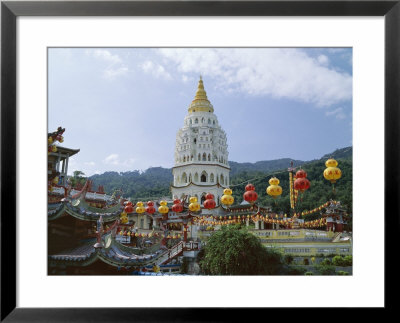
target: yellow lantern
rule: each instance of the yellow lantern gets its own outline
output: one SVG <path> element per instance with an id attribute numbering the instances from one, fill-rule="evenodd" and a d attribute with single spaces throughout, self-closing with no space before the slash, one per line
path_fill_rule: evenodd
<path id="1" fill-rule="evenodd" d="M 48 137 L 48 145 L 51 145 L 53 142 L 53 138 L 52 137 Z"/>
<path id="2" fill-rule="evenodd" d="M 197 197 L 193 196 L 191 198 L 190 196 L 189 202 L 190 200 L 189 209 L 190 211 L 195 212 L 199 211 L 201 209 L 200 205 L 197 201 Z"/>
<path id="3" fill-rule="evenodd" d="M 221 198 L 221 203 L 225 205 L 229 205 L 233 204 L 234 200 L 233 196 L 232 195 L 232 190 L 228 188 L 227 188 L 223 190 L 224 195 Z"/>
<path id="4" fill-rule="evenodd" d="M 57 152 L 57 148 L 54 144 L 52 147 L 52 152 Z"/>
<path id="5" fill-rule="evenodd" d="M 328 159 L 325 164 L 327 168 L 323 171 L 324 178 L 328 180 L 333 184 L 339 179 L 340 179 L 342 174 L 340 169 L 337 167 L 338 163 L 335 159 Z"/>
<path id="6" fill-rule="evenodd" d="M 136 211 L 139 215 L 140 214 L 145 212 L 145 208 L 143 202 L 137 202 L 136 204 L 137 208 L 136 206 Z"/>
<path id="7" fill-rule="evenodd" d="M 168 213 L 169 212 L 169 208 L 167 206 L 167 202 L 165 201 L 160 201 L 160 207 L 158 209 L 159 213 L 164 214 Z"/>
<path id="8" fill-rule="evenodd" d="M 282 194 L 282 190 L 281 186 L 279 186 L 280 181 L 276 177 L 272 177 L 269 181 L 270 186 L 267 187 L 266 192 L 269 195 L 273 198 L 275 199 L 276 198 Z"/>

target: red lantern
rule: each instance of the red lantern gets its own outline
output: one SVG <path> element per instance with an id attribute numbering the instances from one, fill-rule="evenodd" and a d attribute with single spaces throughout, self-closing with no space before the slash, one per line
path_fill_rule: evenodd
<path id="1" fill-rule="evenodd" d="M 243 195 L 244 200 L 245 200 L 250 203 L 255 202 L 257 200 L 258 196 L 258 194 L 253 190 L 249 190 L 251 191 L 246 191 Z"/>
<path id="2" fill-rule="evenodd" d="M 181 203 L 180 199 L 174 199 L 173 204 L 180 204 Z"/>
<path id="3" fill-rule="evenodd" d="M 203 204 L 204 208 L 208 209 L 212 209 L 215 208 L 216 204 L 216 202 L 212 199 L 206 199 Z"/>
<path id="4" fill-rule="evenodd" d="M 172 209 L 173 212 L 179 213 L 183 211 L 183 205 L 180 203 L 175 203 L 175 200 L 174 203 L 171 209 Z M 179 199 L 178 201 L 180 202 Z"/>
<path id="5" fill-rule="evenodd" d="M 307 176 L 307 174 L 304 170 L 300 169 L 300 170 L 296 172 L 295 178 L 299 179 L 300 178 L 306 178 Z"/>
<path id="6" fill-rule="evenodd" d="M 205 199 L 207 200 L 212 199 L 210 200 L 214 200 L 214 195 L 210 193 L 208 193 L 205 195 Z"/>
<path id="7" fill-rule="evenodd" d="M 150 206 L 148 205 L 145 209 L 146 212 L 150 214 L 152 214 L 156 211 L 154 207 L 151 205 Z"/>
<path id="8" fill-rule="evenodd" d="M 248 184 L 247 186 L 246 184 L 245 190 L 248 191 L 254 191 L 255 190 L 255 186 L 252 184 Z"/>
<path id="9" fill-rule="evenodd" d="M 294 183 L 294 189 L 300 191 L 300 192 L 304 192 L 306 190 L 310 187 L 310 182 L 305 178 L 297 178 Z"/>
<path id="10" fill-rule="evenodd" d="M 149 206 L 154 206 L 154 202 L 152 201 L 148 201 L 147 204 L 147 206 L 151 207 Z"/>
<path id="11" fill-rule="evenodd" d="M 124 209 L 124 210 L 127 214 L 132 213 L 133 213 L 134 209 L 133 208 L 132 203 L 129 205 L 128 203 L 127 205 Z"/>

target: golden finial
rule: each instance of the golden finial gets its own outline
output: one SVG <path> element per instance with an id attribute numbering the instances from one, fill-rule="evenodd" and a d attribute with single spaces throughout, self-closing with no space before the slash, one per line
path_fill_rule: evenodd
<path id="1" fill-rule="evenodd" d="M 213 106 L 212 105 L 208 99 L 207 96 L 204 86 L 202 78 L 201 74 L 199 80 L 197 89 L 194 100 L 192 102 L 189 107 L 188 111 L 191 112 L 201 111 L 206 112 L 214 112 Z"/>

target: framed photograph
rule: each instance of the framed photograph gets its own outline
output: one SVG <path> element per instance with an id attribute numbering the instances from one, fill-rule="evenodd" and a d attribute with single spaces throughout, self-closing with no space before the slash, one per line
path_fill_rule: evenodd
<path id="1" fill-rule="evenodd" d="M 395 227 L 389 214 L 398 214 L 398 143 L 400 8 L 398 1 L 249 1 L 203 1 L 45 2 L 3 1 L 2 5 L 1 214 L 1 319 L 7 321 L 36 320 L 45 321 L 123 321 L 135 318 L 141 321 L 210 320 L 203 308 L 213 308 L 213 318 L 222 315 L 222 320 L 234 320 L 234 308 L 363 307 L 390 307 L 388 279 Z M 240 241 L 254 238 L 257 246 L 242 246 Z"/>

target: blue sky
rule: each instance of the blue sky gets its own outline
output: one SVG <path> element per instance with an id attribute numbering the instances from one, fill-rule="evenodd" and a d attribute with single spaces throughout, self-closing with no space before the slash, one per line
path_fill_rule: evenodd
<path id="1" fill-rule="evenodd" d="M 220 124 L 226 132 L 228 140 L 229 160 L 239 162 L 253 162 L 287 157 L 304 160 L 316 159 L 336 149 L 352 145 L 352 48 L 101 48 L 50 48 L 48 55 L 48 121 L 49 131 L 54 131 L 59 125 L 66 128 L 63 146 L 71 148 L 79 148 L 80 152 L 69 160 L 69 173 L 79 169 L 87 175 L 109 171 L 120 171 L 143 170 L 154 166 L 173 167 L 176 131 L 183 125 L 183 120 L 196 91 L 198 80 L 201 73 L 208 97 L 213 105 Z"/>

